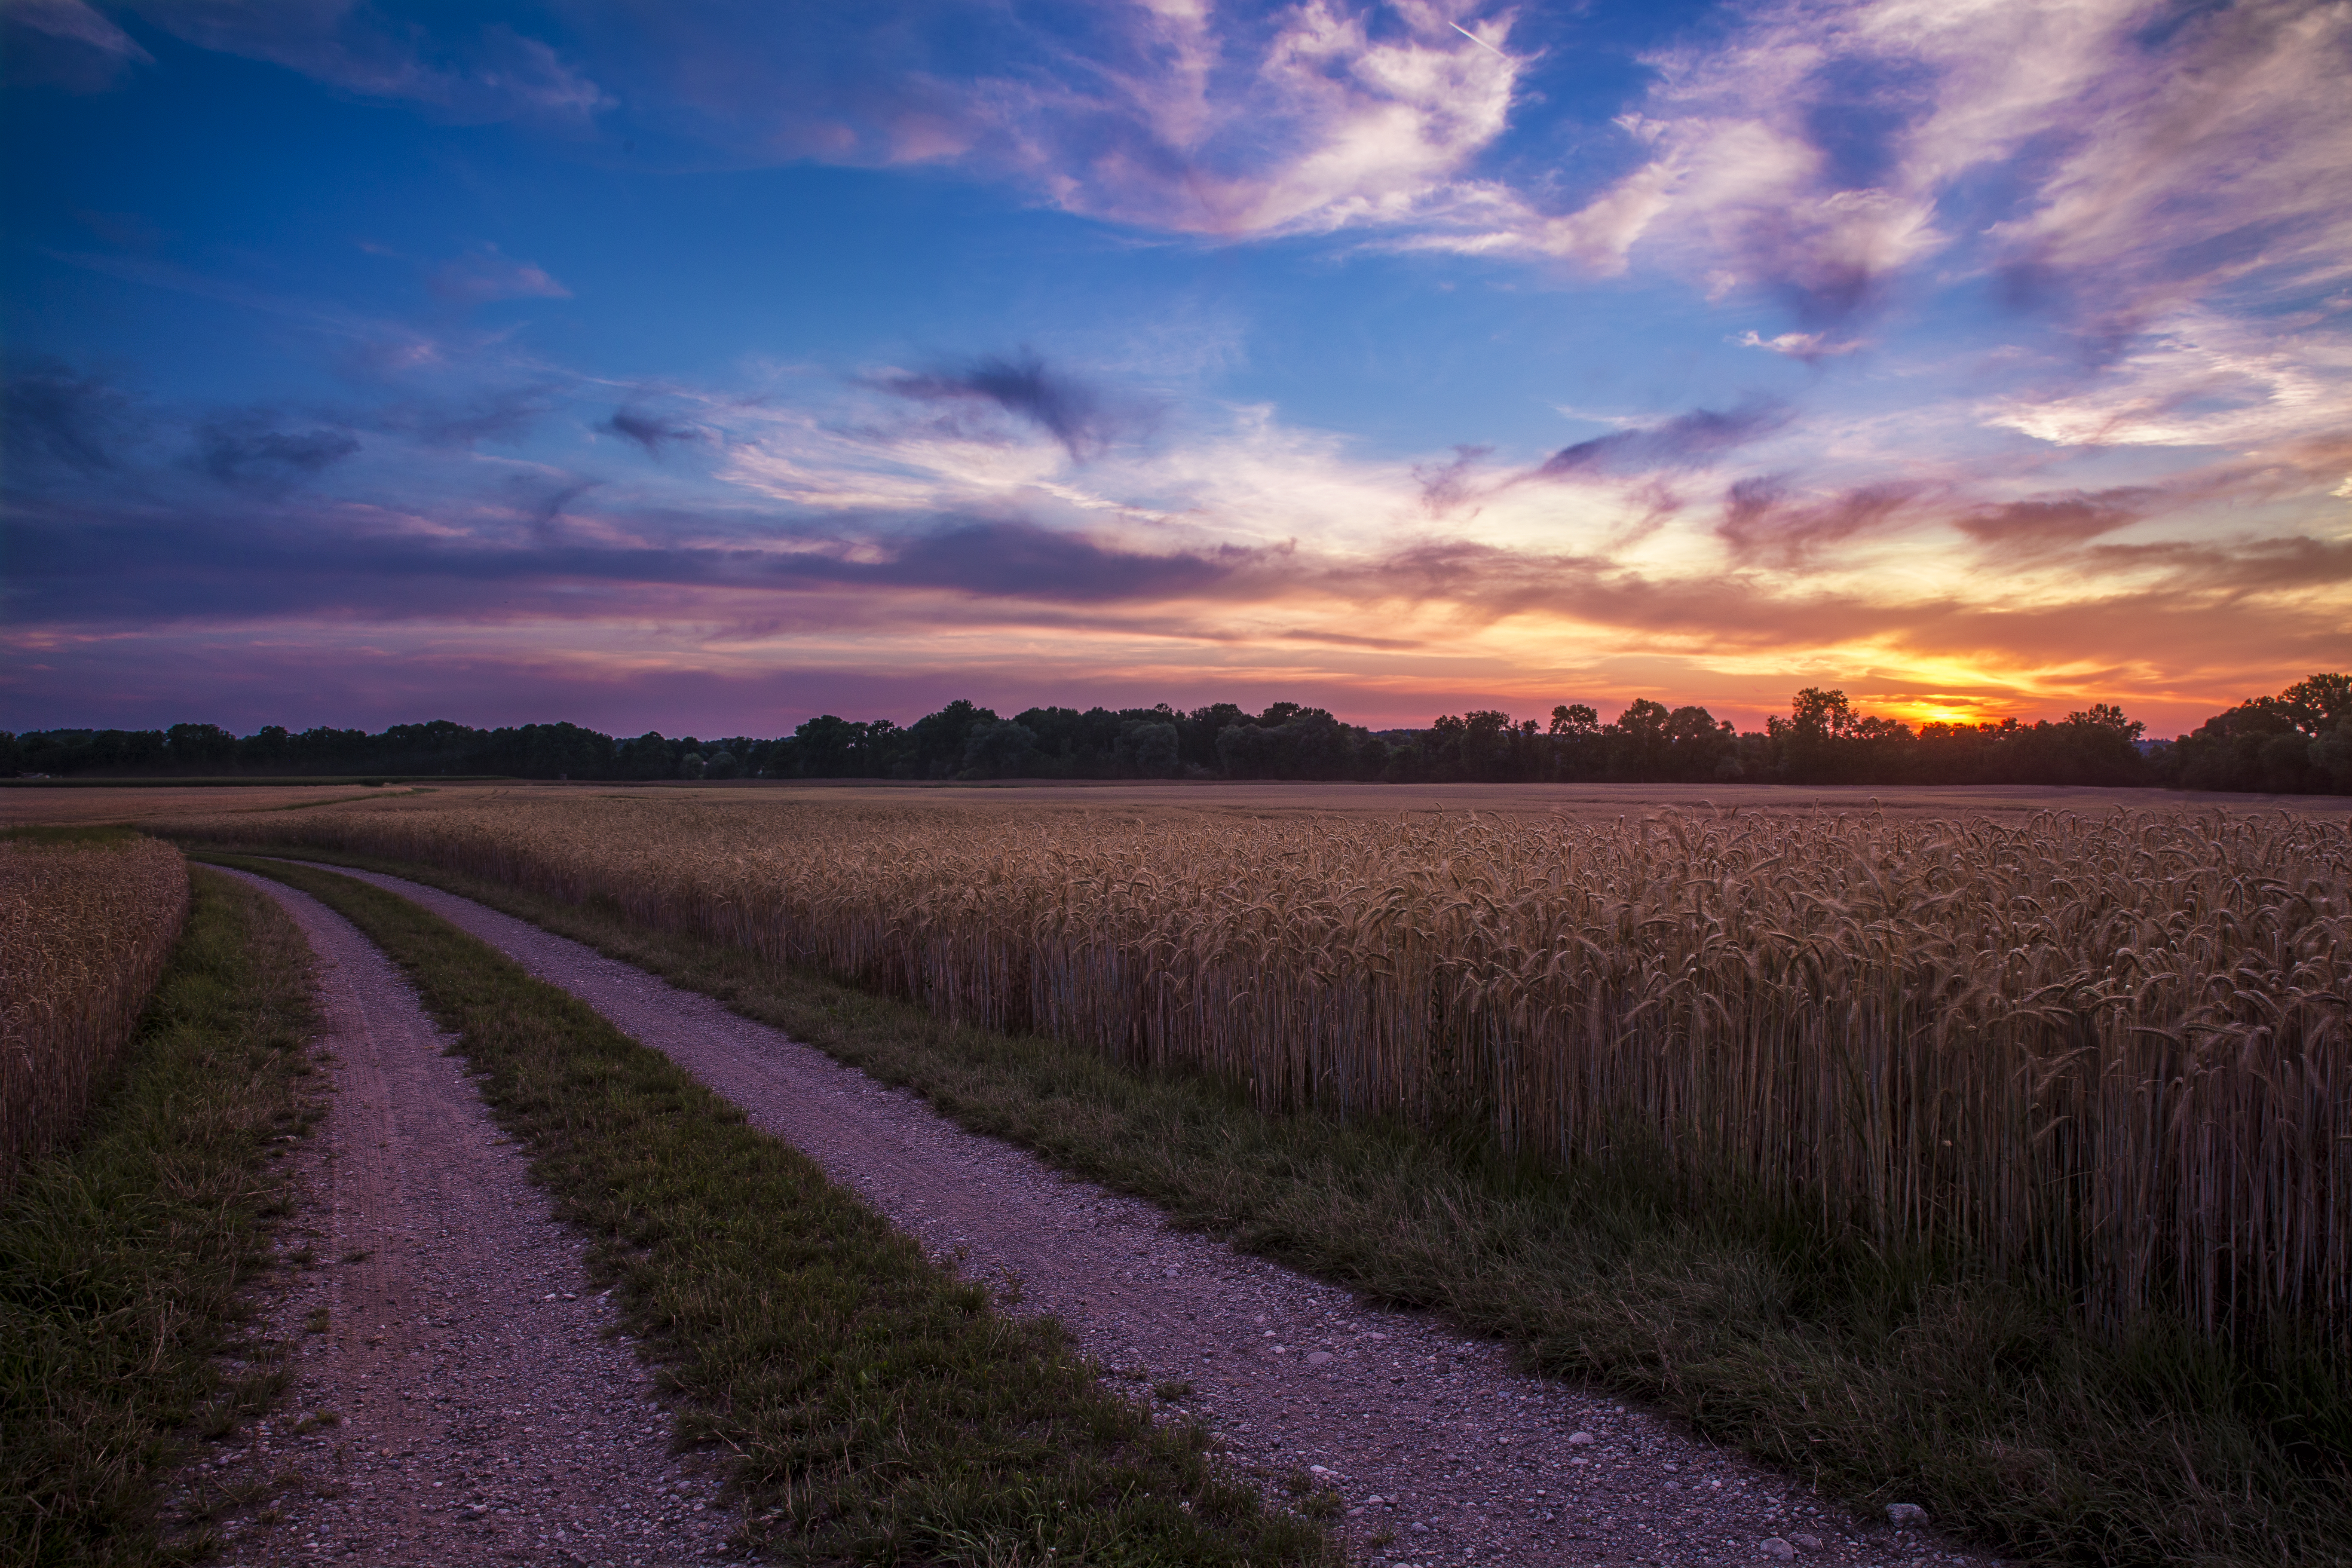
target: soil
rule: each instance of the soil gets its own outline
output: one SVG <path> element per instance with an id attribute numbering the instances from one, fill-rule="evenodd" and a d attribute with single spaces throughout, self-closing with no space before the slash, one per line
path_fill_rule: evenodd
<path id="1" fill-rule="evenodd" d="M 744 1110 L 755 1125 L 798 1146 L 929 1248 L 1029 1310 L 1058 1317 L 1085 1352 L 1175 1417 L 1205 1422 L 1234 1460 L 1272 1482 L 1296 1479 L 1337 1492 L 1351 1557 L 1392 1564 L 1713 1563 L 1797 1559 L 1826 1564 L 1990 1563 L 1921 1527 L 1905 1531 L 1813 1494 L 1792 1479 L 1701 1440 L 1665 1418 L 1592 1391 L 1519 1373 L 1504 1346 L 1469 1339 L 1433 1316 L 1382 1310 L 1207 1237 L 1172 1230 L 1151 1205 L 1060 1174 L 1024 1151 L 962 1131 L 912 1094 L 895 1090 L 719 1004 L 481 905 L 399 879 L 351 872 L 439 913 L 586 1002 L 634 1037 L 666 1053 Z M 510 1171 L 513 1163 L 474 1137 L 477 1156 Z M 477 1238 L 477 1263 L 507 1244 Z"/>
<path id="2" fill-rule="evenodd" d="M 495 1125 L 463 1067 L 395 967 L 340 915 L 283 885 L 248 877 L 299 922 L 318 959 L 329 1113 L 296 1156 L 304 1202 L 279 1238 L 289 1265 L 265 1310 L 267 1337 L 290 1343 L 291 1384 L 277 1415 L 217 1443 L 190 1479 L 189 1492 L 242 1491 L 251 1500 L 224 1522 L 223 1563 L 251 1568 L 343 1560 L 373 1563 L 672 1564 L 719 1557 L 733 1520 L 719 1508 L 717 1470 L 670 1452 L 670 1420 L 605 1301 L 587 1281 L 583 1238 L 557 1222 L 518 1149 Z"/>

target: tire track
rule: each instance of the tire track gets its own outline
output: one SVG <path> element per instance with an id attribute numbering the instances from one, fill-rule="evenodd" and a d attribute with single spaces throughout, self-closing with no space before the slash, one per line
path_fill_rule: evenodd
<path id="1" fill-rule="evenodd" d="M 335 1560 L 394 1563 L 668 1564 L 719 1555 L 725 1534 L 714 1479 L 668 1452 L 669 1418 L 655 1400 L 653 1379 L 625 1344 L 605 1337 L 616 1316 L 586 1283 L 583 1240 L 553 1219 L 547 1198 L 529 1180 L 524 1154 L 498 1129 L 458 1059 L 394 965 L 346 921 L 310 897 L 274 881 L 231 871 L 278 901 L 298 921 L 316 955 L 331 1083 L 329 1111 L 305 1152 L 310 1200 L 290 1229 L 307 1229 L 314 1268 L 293 1275 L 273 1311 L 279 1336 L 296 1342 L 282 1410 L 205 1463 L 222 1480 L 275 1479 L 273 1509 L 230 1523 L 222 1561 L 255 1568 Z"/>

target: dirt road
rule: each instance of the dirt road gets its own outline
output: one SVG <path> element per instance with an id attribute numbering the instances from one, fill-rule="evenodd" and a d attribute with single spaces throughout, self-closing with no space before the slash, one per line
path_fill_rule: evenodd
<path id="1" fill-rule="evenodd" d="M 247 877 L 297 919 L 318 957 L 333 1079 L 329 1114 L 304 1152 L 309 1204 L 287 1231 L 289 1247 L 309 1247 L 313 1263 L 270 1308 L 278 1334 L 296 1340 L 292 1386 L 277 1417 L 230 1438 L 205 1465 L 215 1480 L 279 1479 L 272 1523 L 257 1509 L 232 1521 L 222 1562 L 256 1568 L 339 1560 L 377 1563 L 671 1564 L 716 1557 L 730 1521 L 715 1503 L 716 1481 L 668 1456 L 669 1422 L 631 1348 L 603 1337 L 614 1318 L 586 1281 L 581 1239 L 559 1224 L 439 1033 L 395 968 L 343 918 L 281 884 Z"/>
<path id="2" fill-rule="evenodd" d="M 1583 1390 L 1518 1375 L 1499 1346 L 1467 1341 L 1431 1317 L 1367 1309 L 1349 1295 L 1199 1236 L 1171 1232 L 1151 1206 L 1057 1174 L 1024 1152 L 964 1132 L 922 1104 L 710 1000 L 471 901 L 394 878 L 351 873 L 423 904 L 596 1007 L 626 1033 L 665 1052 L 746 1110 L 754 1124 L 796 1144 L 902 1227 L 982 1279 L 1018 1281 L 1024 1308 L 1058 1316 L 1088 1354 L 1144 1387 L 1165 1384 L 1247 1464 L 1329 1483 L 1345 1500 L 1344 1530 L 1368 1560 L 1395 1563 L 1755 1563 L 1787 1556 L 1822 1563 L 1988 1563 L 1931 1537 L 1855 1519 L 1777 1474 L 1692 1438 L 1664 1421 Z"/>

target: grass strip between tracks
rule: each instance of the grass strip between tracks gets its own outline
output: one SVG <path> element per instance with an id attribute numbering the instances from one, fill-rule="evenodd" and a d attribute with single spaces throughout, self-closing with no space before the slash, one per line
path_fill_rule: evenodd
<path id="1" fill-rule="evenodd" d="M 684 1440 L 720 1445 L 738 1458 L 732 1490 L 751 1537 L 777 1553 L 825 1563 L 1064 1563 L 1113 1567 L 1336 1563 L 1328 1539 L 1306 1520 L 1263 1507 L 1252 1489 L 1218 1471 L 1198 1426 L 1156 1426 L 1140 1406 L 1105 1389 L 1053 1321 L 998 1312 L 982 1287 L 957 1279 L 790 1145 L 750 1127 L 738 1109 L 579 1001 L 414 903 L 339 875 L 224 855 L 219 860 L 308 891 L 350 920 L 400 966 L 474 1070 L 494 1116 L 529 1149 L 533 1177 L 557 1197 L 561 1216 L 598 1239 L 591 1266 L 617 1281 L 616 1297 L 681 1401 Z"/>
<path id="2" fill-rule="evenodd" d="M 288 1206 L 282 1145 L 313 1121 L 310 953 L 298 929 L 270 900 L 225 878 L 196 871 L 190 917 L 119 1069 L 68 1148 L 32 1163 L 0 1208 L 0 1561 L 26 1563 L 124 1564 L 187 1560 L 209 1549 L 204 1531 L 167 1530 L 163 1490 L 186 1452 L 184 1434 L 222 1428 L 268 1405 L 285 1381 L 272 1346 L 237 1342 L 243 1285 L 269 1263 L 268 1235 Z M 234 1373 L 218 1357 L 234 1349 L 247 1365 Z"/>
<path id="3" fill-rule="evenodd" d="M 2220 1565 L 2352 1564 L 2352 1401 L 2339 1356 L 2286 1349 L 2261 1364 L 2218 1351 L 2164 1323 L 2117 1342 L 2086 1333 L 2066 1308 L 1963 1268 L 1830 1244 L 1802 1223 L 1761 1206 L 1693 1214 L 1637 1170 L 1559 1173 L 1499 1154 L 1481 1134 L 1447 1137 L 1315 1115 L 1267 1117 L 1211 1081 L 1133 1073 L 1077 1045 L 949 1025 L 925 1010 L 695 935 L 648 929 L 605 904 L 575 905 L 460 872 L 303 847 L 284 854 L 397 874 L 471 898 L 726 1003 L 890 1084 L 912 1088 L 963 1127 L 1025 1146 L 1060 1168 L 1155 1202 L 1173 1217 L 1381 1300 L 1435 1309 L 1520 1347 L 1530 1367 L 1661 1403 L 1709 1436 L 1774 1461 L 1871 1512 L 1891 1500 L 1919 1502 L 1944 1526 L 2011 1554 L 2047 1561 Z"/>

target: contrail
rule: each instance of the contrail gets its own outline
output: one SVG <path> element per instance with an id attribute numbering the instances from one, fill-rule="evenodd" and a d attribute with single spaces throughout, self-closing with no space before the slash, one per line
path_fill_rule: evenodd
<path id="1" fill-rule="evenodd" d="M 1507 60 L 1512 58 L 1460 25 L 1449 20 L 1449 25 L 1472 41 Z"/>

